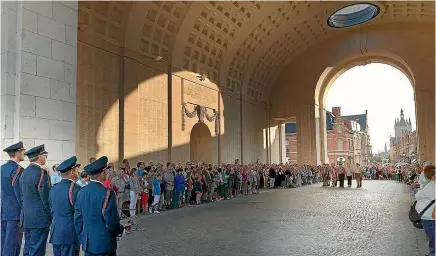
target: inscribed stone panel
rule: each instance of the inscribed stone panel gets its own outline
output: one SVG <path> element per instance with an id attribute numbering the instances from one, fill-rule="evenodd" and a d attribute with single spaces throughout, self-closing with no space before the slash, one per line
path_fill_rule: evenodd
<path id="1" fill-rule="evenodd" d="M 217 109 L 218 104 L 218 100 L 217 91 L 212 89 L 195 83 L 187 80 L 184 80 L 184 84 L 183 91 L 184 103 L 189 102 L 203 106 L 211 108 Z"/>
<path id="2" fill-rule="evenodd" d="M 167 83 L 168 75 L 125 57 L 124 96 L 125 94 L 124 103 L 124 157 L 132 161 L 157 161 L 162 162 L 167 160 Z"/>
<path id="3" fill-rule="evenodd" d="M 77 109 L 76 138 L 78 142 L 76 145 L 76 151 L 80 161 L 84 162 L 88 162 L 89 158 L 94 156 L 98 157 L 104 155 L 108 156 L 110 161 L 118 161 L 119 114 L 118 107 L 118 89 L 113 89 L 121 85 L 121 81 L 113 80 L 110 85 L 104 84 L 104 78 L 114 73 L 119 73 L 123 70 L 115 69 L 111 70 L 107 69 L 104 64 L 99 65 L 101 58 L 110 59 L 119 59 L 119 56 L 83 43 L 78 40 L 78 59 L 77 82 Z"/>
<path id="4" fill-rule="evenodd" d="M 258 106 L 252 104 L 247 102 L 243 102 L 242 112 L 243 130 L 243 143 L 244 163 L 254 163 L 258 158 L 261 160 L 267 160 L 262 158 L 266 155 L 263 151 L 263 129 L 267 126 L 265 125 L 266 119 L 266 113 L 264 107 Z"/>
<path id="5" fill-rule="evenodd" d="M 223 94 L 223 105 L 221 108 L 223 112 L 221 136 L 221 162 L 226 163 L 233 163 L 237 158 L 241 159 L 241 154 L 240 117 L 241 116 L 240 109 L 240 100 Z"/>

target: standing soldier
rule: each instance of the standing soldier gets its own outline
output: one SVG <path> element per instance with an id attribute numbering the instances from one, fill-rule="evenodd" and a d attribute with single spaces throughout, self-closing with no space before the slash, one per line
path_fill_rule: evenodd
<path id="1" fill-rule="evenodd" d="M 62 162 L 57 168 L 57 172 L 58 170 L 62 179 L 60 182 L 53 186 L 49 194 L 49 201 L 53 218 L 53 220 L 50 231 L 50 237 L 49 242 L 53 244 L 53 252 L 54 256 L 79 256 L 80 245 L 74 226 L 74 203 L 76 202 L 77 194 L 81 187 L 74 182 L 77 177 L 77 168 L 81 166 L 77 162 L 77 158 L 74 156 Z"/>
<path id="2" fill-rule="evenodd" d="M 48 154 L 45 150 L 44 145 L 41 145 L 28 150 L 25 154 L 29 159 L 31 163 L 24 171 L 20 178 L 20 184 L 22 191 L 22 200 L 23 204 L 22 208 L 22 212 L 20 220 L 21 227 L 24 228 L 25 241 L 24 250 L 24 255 L 39 256 L 45 255 L 47 239 L 49 234 L 49 229 L 51 222 L 51 218 L 49 202 L 50 180 L 48 173 L 43 167 L 46 163 L 47 155 Z"/>
<path id="3" fill-rule="evenodd" d="M 9 155 L 10 159 L 8 162 L 1 166 L 1 246 L 1 256 L 19 256 L 20 254 L 23 232 L 19 224 L 21 208 L 22 208 L 21 195 L 21 189 L 18 181 L 22 173 L 23 168 L 18 163 L 24 160 L 24 151 L 23 144 L 21 141 L 3 150 L 5 152 Z"/>
<path id="4" fill-rule="evenodd" d="M 117 242 L 117 238 L 123 234 L 124 228 L 120 223 L 119 215 L 117 210 L 115 194 L 110 188 L 104 187 L 103 183 L 105 179 L 105 171 L 108 159 L 105 155 L 92 163 L 84 167 L 85 171 L 90 174 L 91 179 L 90 183 L 79 191 L 75 204 L 74 225 L 86 256 L 109 256 L 116 255 Z"/>

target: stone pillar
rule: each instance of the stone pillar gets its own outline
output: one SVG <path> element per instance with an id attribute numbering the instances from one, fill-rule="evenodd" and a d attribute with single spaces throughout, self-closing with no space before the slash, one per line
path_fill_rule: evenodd
<path id="1" fill-rule="evenodd" d="M 420 161 L 435 161 L 435 92 L 434 88 L 429 88 L 424 90 L 415 90 L 416 117 L 417 123 L 418 146 L 419 158 Z"/>
<path id="2" fill-rule="evenodd" d="M 315 111 L 315 105 L 303 105 L 299 107 L 297 114 L 297 130 L 298 138 L 297 140 L 298 164 L 305 164 L 316 165 L 319 161 L 319 155 L 317 151 L 317 146 L 316 139 L 317 133 Z"/>
<path id="3" fill-rule="evenodd" d="M 45 143 L 49 156 L 47 165 L 49 166 L 75 154 L 76 112 L 76 83 L 78 2 L 58 2 L 50 1 L 29 2 L 2 2 L 1 30 L 2 34 L 2 68 L 2 77 L 1 81 L 2 101 L 1 119 L 2 123 L 2 142 L 8 144 L 22 139 L 26 148 Z"/>

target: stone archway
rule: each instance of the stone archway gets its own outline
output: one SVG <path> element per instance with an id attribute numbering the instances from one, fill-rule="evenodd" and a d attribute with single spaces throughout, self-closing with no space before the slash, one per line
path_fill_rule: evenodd
<path id="1" fill-rule="evenodd" d="M 201 122 L 197 122 L 193 127 L 191 131 L 190 138 L 190 161 L 194 163 L 201 162 L 208 163 L 212 163 L 212 138 L 211 134 L 207 125 Z"/>
<path id="2" fill-rule="evenodd" d="M 368 52 L 365 54 L 351 54 L 340 61 L 329 67 L 324 70 L 319 79 L 315 89 L 315 121 L 319 127 L 317 130 L 317 150 L 319 149 L 318 159 L 323 163 L 328 163 L 327 148 L 326 114 L 325 103 L 328 93 L 332 85 L 336 80 L 339 77 L 348 70 L 354 67 L 361 65 L 361 66 L 373 63 L 379 63 L 391 66 L 402 72 L 408 79 L 415 92 L 415 78 L 411 68 L 401 57 L 391 52 L 384 50 L 380 50 L 376 51 Z"/>

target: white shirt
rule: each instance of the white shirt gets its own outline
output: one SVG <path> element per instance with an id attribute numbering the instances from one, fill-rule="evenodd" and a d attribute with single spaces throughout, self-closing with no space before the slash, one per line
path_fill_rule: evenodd
<path id="1" fill-rule="evenodd" d="M 420 213 L 431 201 L 435 199 L 435 182 L 431 181 L 415 194 L 415 198 L 417 201 L 416 207 L 415 208 L 418 213 Z M 425 220 L 432 220 L 432 213 L 434 205 L 429 208 L 429 209 L 424 212 L 421 218 Z"/>
<path id="2" fill-rule="evenodd" d="M 352 175 L 354 171 L 354 166 L 349 166 L 346 173 L 347 173 L 347 176 L 352 176 Z"/>
<path id="3" fill-rule="evenodd" d="M 418 183 L 420 184 L 420 188 L 417 189 L 420 190 L 423 188 L 429 183 L 427 179 L 425 178 L 424 173 L 425 172 L 421 172 L 420 177 L 419 175 Z"/>

